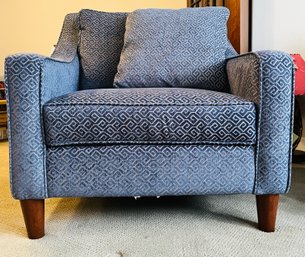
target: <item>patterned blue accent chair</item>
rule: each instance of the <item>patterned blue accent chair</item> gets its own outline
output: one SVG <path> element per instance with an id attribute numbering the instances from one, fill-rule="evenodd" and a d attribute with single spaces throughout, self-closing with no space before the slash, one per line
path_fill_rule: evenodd
<path id="1" fill-rule="evenodd" d="M 67 15 L 55 50 L 50 58 L 34 54 L 18 54 L 7 57 L 5 61 L 5 76 L 8 100 L 11 189 L 14 198 L 20 200 L 29 238 L 41 238 L 44 234 L 44 199 L 55 197 L 116 197 L 227 194 L 256 194 L 259 230 L 269 232 L 274 231 L 279 194 L 285 194 L 289 190 L 291 169 L 291 137 L 294 99 L 293 62 L 288 54 L 275 51 L 266 51 L 237 55 L 228 40 L 226 24 L 229 14 L 226 8 L 189 8 L 178 10 L 161 10 L 155 9 L 137 10 L 131 13 L 109 13 L 87 10 Z"/>

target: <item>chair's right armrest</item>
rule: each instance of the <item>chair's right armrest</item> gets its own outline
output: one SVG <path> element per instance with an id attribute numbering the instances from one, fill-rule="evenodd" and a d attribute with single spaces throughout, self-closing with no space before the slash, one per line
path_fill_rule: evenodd
<path id="1" fill-rule="evenodd" d="M 18 54 L 7 57 L 5 61 L 5 80 L 8 105 L 8 122 L 10 149 L 10 160 L 11 190 L 14 198 L 22 200 L 25 199 L 43 199 L 47 197 L 47 187 L 45 169 L 45 153 L 44 130 L 42 112 L 42 108 L 44 103 L 53 98 L 77 90 L 79 82 L 79 60 L 77 54 L 77 36 L 62 32 L 59 42 L 52 58 L 34 54 Z M 75 26 L 76 17 L 69 15 L 65 20 L 63 31 L 70 30 Z"/>
<path id="2" fill-rule="evenodd" d="M 8 112 L 8 121 L 10 150 L 11 190 L 14 197 L 18 199 L 42 199 L 47 197 L 45 177 L 44 131 L 43 126 L 42 107 L 44 103 L 53 98 L 76 90 L 78 89 L 79 73 L 79 62 L 77 56 L 71 63 L 62 62 L 49 58 L 37 55 L 21 54 L 7 57 L 5 63 L 5 75 Z"/>

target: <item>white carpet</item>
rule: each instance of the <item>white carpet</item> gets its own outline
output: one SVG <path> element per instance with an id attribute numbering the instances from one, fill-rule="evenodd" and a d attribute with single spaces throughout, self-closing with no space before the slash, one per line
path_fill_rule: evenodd
<path id="1" fill-rule="evenodd" d="M 67 256 L 136 257 L 162 257 L 247 256 L 290 256 L 305 256 L 305 170 L 300 168 L 294 168 L 292 189 L 288 195 L 280 198 L 276 232 L 270 234 L 259 231 L 256 227 L 256 219 L 255 197 L 251 195 L 187 197 L 143 198 L 136 200 L 130 198 L 84 199 L 50 199 L 46 201 L 46 236 L 39 240 L 29 240 L 26 235 L 20 206 L 18 201 L 12 199 L 9 190 L 8 160 L 7 143 L 0 143 L 0 257 L 6 257 Z"/>

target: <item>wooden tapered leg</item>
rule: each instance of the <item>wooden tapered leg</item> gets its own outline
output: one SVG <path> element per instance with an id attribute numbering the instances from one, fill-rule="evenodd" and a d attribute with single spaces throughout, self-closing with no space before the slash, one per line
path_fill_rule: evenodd
<path id="1" fill-rule="evenodd" d="M 257 207 L 258 221 L 258 227 L 261 231 L 268 232 L 274 232 L 275 230 L 276 217 L 278 204 L 279 196 L 278 194 L 274 195 L 269 194 L 267 195 L 257 195 L 256 198 Z"/>
<path id="2" fill-rule="evenodd" d="M 40 238 L 44 236 L 44 217 L 45 213 L 44 208 L 44 201 L 43 199 L 41 200 L 22 200 L 20 201 L 23 214 L 25 223 L 27 229 L 28 237 L 31 239 L 36 239 Z"/>

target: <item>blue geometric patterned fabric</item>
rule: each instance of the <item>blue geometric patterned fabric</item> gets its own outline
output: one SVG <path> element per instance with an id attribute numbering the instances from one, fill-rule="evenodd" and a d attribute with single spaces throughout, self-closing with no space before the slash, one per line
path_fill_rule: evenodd
<path id="1" fill-rule="evenodd" d="M 251 53 L 229 60 L 227 66 L 232 93 L 240 96 L 257 104 L 258 112 L 258 136 L 257 140 L 256 173 L 255 194 L 272 194 L 285 193 L 289 190 L 291 170 L 291 157 L 292 145 L 291 141 L 293 121 L 294 91 L 294 74 L 293 62 L 290 55 L 282 52 L 272 51 L 263 51 L 255 53 Z"/>
<path id="2" fill-rule="evenodd" d="M 110 146 L 92 146 L 54 147 L 48 148 L 47 169 L 48 193 L 49 197 L 78 196 L 86 197 L 95 196 L 140 196 L 173 195 L 216 194 L 252 193 L 255 179 L 254 146 L 225 146 L 217 145 L 213 146 L 195 145 L 176 146 L 158 145 L 112 145 Z"/>
<path id="3" fill-rule="evenodd" d="M 93 11 L 83 11 L 82 18 L 76 13 L 66 17 L 59 41 L 51 58 L 33 54 L 20 54 L 7 57 L 5 63 L 5 77 L 8 102 L 11 184 L 12 195 L 17 199 L 41 199 L 49 197 L 80 196 L 186 195 L 191 194 L 223 194 L 240 193 L 275 194 L 288 192 L 290 183 L 291 139 L 293 119 L 293 63 L 289 55 L 280 52 L 268 51 L 247 54 L 227 60 L 227 73 L 224 73 L 224 58 L 235 54 L 222 34 L 214 43 L 211 49 L 216 56 L 208 77 L 201 70 L 196 76 L 206 82 L 185 86 L 214 89 L 168 88 L 174 85 L 183 86 L 180 82 L 168 84 L 158 80 L 151 84 L 153 88 L 95 89 L 79 91 L 79 80 L 84 78 L 79 62 L 79 46 L 86 47 L 79 36 L 80 23 L 90 24 L 92 17 L 98 18 Z M 217 38 L 219 31 L 223 31 L 227 13 L 225 9 L 202 9 L 207 17 L 212 14 L 224 22 L 203 25 L 213 27 L 211 34 Z M 107 19 L 123 24 L 127 14 L 110 15 L 98 24 L 106 24 Z M 184 78 L 186 74 L 177 68 L 172 74 L 178 79 Z M 111 84 L 115 71 L 111 67 L 109 77 L 99 77 Z M 93 78 L 92 88 L 106 86 L 101 82 L 95 83 Z M 113 64 L 118 62 L 118 52 L 113 55 Z M 91 31 L 81 26 L 83 36 Z M 202 68 L 195 58 L 191 61 Z M 222 93 L 217 91 L 229 91 L 233 94 Z M 122 43 L 120 34 L 117 41 Z M 174 11 L 164 11 L 168 15 Z M 202 14 L 189 14 L 198 17 Z M 133 84 L 136 88 L 142 84 Z"/>
<path id="4" fill-rule="evenodd" d="M 115 86 L 120 88 L 145 87 L 177 87 L 200 88 L 219 91 L 228 91 L 229 89 L 226 75 L 225 64 L 225 59 L 236 54 L 227 37 L 227 27 L 226 23 L 229 15 L 228 9 L 219 7 L 215 8 L 210 7 L 208 8 L 190 8 L 175 10 L 149 9 L 141 10 L 137 10 L 129 14 L 127 18 L 124 45 L 118 68 L 118 72 L 115 77 Z"/>
<path id="5" fill-rule="evenodd" d="M 116 74 L 124 39 L 125 25 L 127 13 L 110 13 L 91 10 L 82 10 L 79 15 L 80 29 L 80 36 L 79 51 L 81 70 L 80 85 L 82 89 L 109 88 L 113 87 L 113 82 L 115 74 Z"/>
<path id="6" fill-rule="evenodd" d="M 45 142 L 43 124 L 41 115 L 42 111 L 42 105 L 52 98 L 77 90 L 78 86 L 79 70 L 79 64 L 78 57 L 75 56 L 77 45 L 73 45 L 74 41 L 71 44 L 71 51 L 63 51 L 62 57 L 57 51 L 55 58 L 50 58 L 32 54 L 20 54 L 7 57 L 5 61 L 5 74 L 8 104 L 10 153 L 11 187 L 13 196 L 18 199 L 37 199 L 47 197 L 45 158 Z M 69 27 L 72 33 L 77 19 L 77 15 L 68 15 L 65 20 L 64 27 Z M 71 55 L 74 48 L 74 57 L 72 60 Z M 58 46 L 63 43 L 60 39 Z M 76 38 L 71 35 L 71 39 Z"/>
<path id="7" fill-rule="evenodd" d="M 202 144 L 226 144 L 230 145 L 247 144 L 256 144 L 256 121 L 255 104 L 229 94 L 198 89 L 160 88 L 142 89 L 131 89 L 85 90 L 65 95 L 50 101 L 44 107 L 44 114 L 46 141 L 47 146 L 54 146 L 88 144 L 107 144 L 111 143 L 150 144 L 158 143 L 171 144 L 191 143 Z"/>

